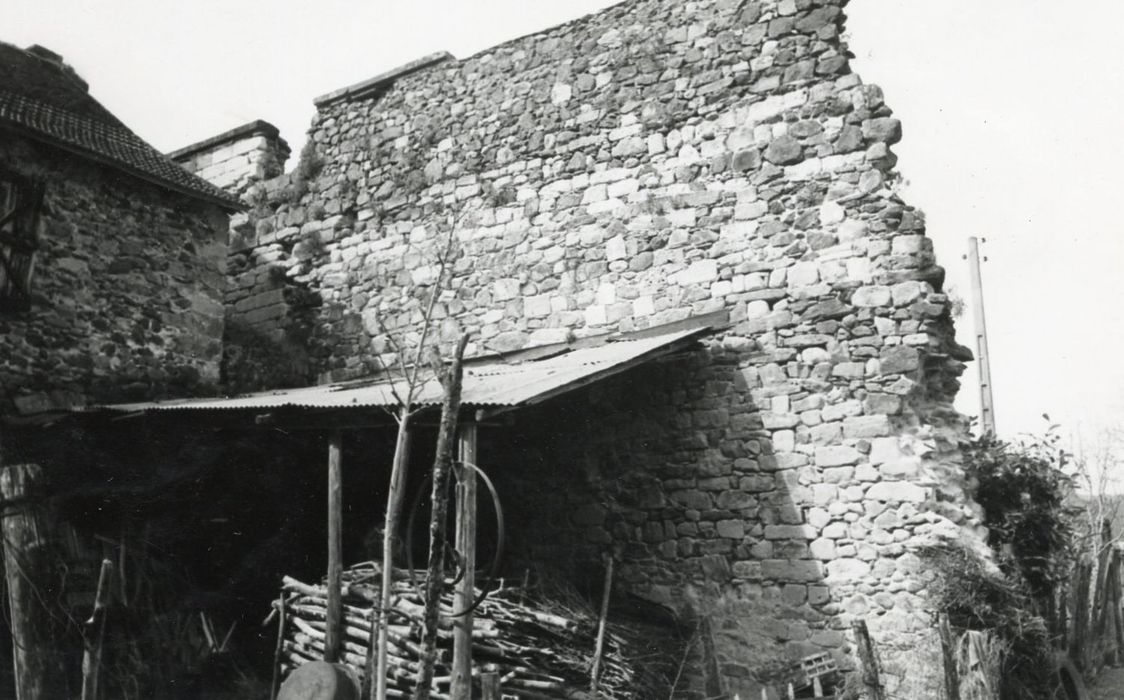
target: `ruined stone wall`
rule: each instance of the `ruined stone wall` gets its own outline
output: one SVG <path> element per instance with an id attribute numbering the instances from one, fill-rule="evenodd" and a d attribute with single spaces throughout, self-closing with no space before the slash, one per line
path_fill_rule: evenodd
<path id="1" fill-rule="evenodd" d="M 850 73 L 842 32 L 842 0 L 699 1 L 633 0 L 584 19 L 457 61 L 449 61 L 322 100 L 300 167 L 248 193 L 256 211 L 231 251 L 230 318 L 299 344 L 306 374 L 338 378 L 372 372 L 393 348 L 385 333 L 415 337 L 425 291 L 436 275 L 435 254 L 451 230 L 460 247 L 453 284 L 437 306 L 441 342 L 471 331 L 474 352 L 507 350 L 586 335 L 638 329 L 725 309 L 733 325 L 686 362 L 585 391 L 584 423 L 555 414 L 565 403 L 528 412 L 516 428 L 538 437 L 539 468 L 528 472 L 515 501 L 549 528 L 524 550 L 558 544 L 559 561 L 623 544 L 622 577 L 632 590 L 711 620 L 726 689 L 746 697 L 773 641 L 787 642 L 792 655 L 825 648 L 844 656 L 850 619 L 865 617 L 882 650 L 893 692 L 932 698 L 936 662 L 919 653 L 930 629 L 922 594 L 926 577 L 910 548 L 933 537 L 976 537 L 977 509 L 965 494 L 957 447 L 966 430 L 951 405 L 965 353 L 955 343 L 942 281 L 920 213 L 897 198 L 892 145 L 902 134 L 879 90 Z M 245 352 L 227 370 L 243 377 L 268 377 Z M 497 451 L 498 470 L 519 462 L 517 446 Z M 577 477 L 593 463 L 598 478 Z"/>
<path id="2" fill-rule="evenodd" d="M 18 411 L 28 413 L 96 401 L 191 395 L 216 389 L 220 369 L 227 217 L 213 205 L 204 205 L 79 158 L 7 134 L 0 142 L 0 166 L 45 184 L 30 311 L 0 311 L 0 412 Z"/>
<path id="3" fill-rule="evenodd" d="M 218 135 L 169 153 L 169 157 L 190 172 L 235 194 L 242 195 L 255 183 L 283 175 L 285 162 L 290 154 L 289 146 L 279 135 L 277 128 L 265 121 L 255 120 Z"/>

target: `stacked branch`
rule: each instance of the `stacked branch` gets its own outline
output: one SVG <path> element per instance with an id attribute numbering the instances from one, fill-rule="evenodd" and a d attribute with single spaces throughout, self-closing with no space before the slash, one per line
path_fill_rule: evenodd
<path id="1" fill-rule="evenodd" d="M 544 601 L 533 602 L 522 587 L 501 586 L 474 610 L 472 656 L 475 675 L 489 671 L 499 674 L 505 697 L 536 698 L 568 698 L 574 691 L 588 687 L 597 631 L 596 617 Z M 422 643 L 425 609 L 422 592 L 405 571 L 394 571 L 387 629 L 387 697 L 410 698 L 424 652 Z M 286 674 L 306 662 L 323 659 L 327 620 L 326 588 L 285 577 L 282 587 L 285 610 L 281 656 L 282 672 Z M 343 606 L 341 662 L 350 666 L 361 676 L 365 672 L 368 646 L 380 596 L 381 572 L 369 564 L 355 567 L 343 573 Z M 611 632 L 606 635 L 601 661 L 599 696 L 611 700 L 636 697 L 636 673 L 625 657 L 623 639 Z M 450 697 L 454 603 L 450 584 L 441 598 L 437 630 L 437 656 L 430 697 L 439 700 Z M 425 573 L 419 571 L 416 578 L 421 581 Z"/>

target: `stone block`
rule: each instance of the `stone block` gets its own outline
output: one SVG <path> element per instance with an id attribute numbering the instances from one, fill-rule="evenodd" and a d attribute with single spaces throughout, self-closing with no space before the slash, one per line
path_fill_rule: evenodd
<path id="1" fill-rule="evenodd" d="M 762 562 L 762 577 L 780 582 L 812 582 L 819 581 L 823 576 L 823 565 L 820 561 L 805 560 L 767 559 Z"/>
<path id="2" fill-rule="evenodd" d="M 857 288 L 852 296 L 852 304 L 861 308 L 869 308 L 887 306 L 891 304 L 892 300 L 892 295 L 891 290 L 888 286 L 880 285 L 873 285 Z"/>
<path id="3" fill-rule="evenodd" d="M 804 159 L 803 148 L 797 140 L 789 136 L 782 136 L 771 141 L 764 151 L 764 159 L 776 165 L 791 165 L 799 162 Z"/>
<path id="4" fill-rule="evenodd" d="M 865 494 L 865 498 L 876 501 L 919 503 L 924 502 L 927 498 L 927 490 L 915 484 L 904 481 L 885 481 L 871 485 Z"/>
<path id="5" fill-rule="evenodd" d="M 881 371 L 884 375 L 895 374 L 903 374 L 917 370 L 920 366 L 920 353 L 916 348 L 907 346 L 890 346 L 882 350 L 880 354 L 880 363 Z"/>
<path id="6" fill-rule="evenodd" d="M 848 465 L 852 465 L 859 462 L 862 456 L 854 447 L 846 446 L 817 446 L 815 450 L 815 462 L 818 467 L 832 467 Z"/>
<path id="7" fill-rule="evenodd" d="M 675 276 L 676 282 L 683 286 L 707 284 L 717 279 L 718 275 L 717 261 L 712 259 L 706 259 L 702 260 L 697 260 L 691 263 L 684 269 Z"/>
<path id="8" fill-rule="evenodd" d="M 764 535 L 766 540 L 809 540 L 816 538 L 816 533 L 814 529 L 807 525 L 766 525 Z"/>
<path id="9" fill-rule="evenodd" d="M 831 583 L 856 582 L 866 578 L 871 570 L 871 564 L 856 558 L 840 558 L 826 563 L 827 581 Z"/>
<path id="10" fill-rule="evenodd" d="M 891 425 L 888 417 L 884 415 L 866 415 L 844 418 L 843 423 L 843 438 L 866 438 L 887 436 L 891 433 Z"/>
<path id="11" fill-rule="evenodd" d="M 745 535 L 745 525 L 744 521 L 731 519 L 718 521 L 717 526 L 717 533 L 719 537 L 735 539 L 741 540 Z"/>
<path id="12" fill-rule="evenodd" d="M 871 450 L 869 456 L 870 464 L 878 465 L 901 458 L 905 455 L 900 445 L 899 439 L 895 437 L 887 437 L 870 440 Z"/>
<path id="13" fill-rule="evenodd" d="M 809 546 L 810 553 L 813 558 L 818 560 L 829 561 L 836 558 L 836 546 L 834 540 L 827 538 L 821 538 L 811 542 Z"/>

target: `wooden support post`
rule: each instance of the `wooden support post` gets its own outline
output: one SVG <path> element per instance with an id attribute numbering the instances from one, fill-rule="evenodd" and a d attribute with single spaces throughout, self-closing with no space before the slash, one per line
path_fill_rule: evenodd
<path id="1" fill-rule="evenodd" d="M 1086 653 L 1087 649 L 1087 638 L 1090 609 L 1090 591 L 1092 575 L 1092 567 L 1090 563 L 1080 562 L 1078 566 L 1077 581 L 1072 618 L 1072 634 L 1070 638 L 1070 657 L 1081 671 L 1088 669 Z"/>
<path id="2" fill-rule="evenodd" d="M 960 700 L 960 685 L 953 636 L 947 614 L 941 613 L 939 617 L 938 627 L 942 650 L 946 695 L 947 700 Z"/>
<path id="3" fill-rule="evenodd" d="M 475 598 L 476 539 L 477 520 L 476 495 L 477 495 L 475 470 L 466 466 L 461 469 L 461 480 L 457 487 L 456 518 L 456 549 L 460 553 L 463 573 L 454 596 L 454 611 L 466 611 L 471 607 Z M 450 696 L 452 700 L 472 700 L 472 642 L 473 612 L 468 612 L 455 619 L 452 682 Z M 466 421 L 461 425 L 458 435 L 458 449 L 460 462 L 465 465 L 477 463 L 477 427 L 474 422 Z"/>
<path id="4" fill-rule="evenodd" d="M 1124 596 L 1121 589 L 1121 559 L 1119 551 L 1113 550 L 1112 558 L 1111 573 L 1109 584 L 1112 594 L 1113 619 L 1115 631 L 1116 657 L 1115 661 L 1117 665 L 1124 661 L 1124 607 Z"/>
<path id="5" fill-rule="evenodd" d="M 342 553 L 341 548 L 342 532 L 342 434 L 338 430 L 331 433 L 329 444 L 328 483 L 328 561 L 327 584 L 327 618 L 324 660 L 330 663 L 338 662 L 342 638 Z"/>
<path id="6" fill-rule="evenodd" d="M 853 629 L 857 650 L 862 666 L 862 680 L 867 692 L 868 700 L 884 700 L 884 696 L 874 648 L 865 620 L 860 619 L 853 622 Z"/>
<path id="7" fill-rule="evenodd" d="M 17 700 L 46 700 L 68 697 L 65 668 L 61 653 L 64 647 L 55 637 L 51 611 L 46 606 L 55 599 L 55 563 L 51 555 L 51 522 L 43 508 L 27 500 L 33 485 L 42 479 L 42 470 L 37 464 L 17 464 L 0 470 L 0 493 L 5 503 L 2 521 L 5 573 L 7 583 Z"/>

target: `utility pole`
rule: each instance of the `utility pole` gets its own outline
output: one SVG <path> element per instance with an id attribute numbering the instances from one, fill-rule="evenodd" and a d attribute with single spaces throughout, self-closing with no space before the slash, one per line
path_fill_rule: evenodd
<path id="1" fill-rule="evenodd" d="M 969 237 L 970 250 L 968 257 L 970 265 L 978 367 L 980 400 L 980 409 L 981 429 L 985 435 L 994 435 L 996 431 L 994 405 L 992 391 L 990 360 L 987 337 L 978 241 L 976 237 Z"/>

